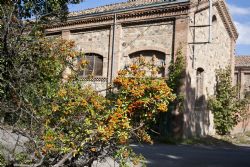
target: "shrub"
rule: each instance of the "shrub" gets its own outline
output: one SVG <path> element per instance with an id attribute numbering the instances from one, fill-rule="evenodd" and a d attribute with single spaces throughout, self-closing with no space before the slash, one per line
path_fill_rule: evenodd
<path id="1" fill-rule="evenodd" d="M 137 164 L 141 158 L 141 156 L 136 155 L 129 146 L 129 139 L 134 137 L 141 141 L 145 142 L 152 143 L 151 138 L 147 132 L 150 122 L 154 120 L 156 115 L 161 112 L 167 112 L 169 102 L 173 101 L 175 97 L 163 78 L 156 78 L 157 69 L 154 65 L 147 62 L 141 57 L 140 61 L 119 72 L 118 76 L 114 81 L 114 86 L 118 88 L 106 97 L 99 95 L 89 87 L 85 88 L 82 87 L 82 81 L 76 78 L 72 70 L 72 76 L 68 78 L 67 82 L 55 82 L 57 87 L 48 85 L 49 90 L 54 93 L 48 94 L 45 90 L 47 99 L 41 101 L 34 114 L 40 120 L 35 124 L 38 125 L 31 130 L 34 135 L 33 142 L 37 144 L 33 148 L 34 156 L 32 161 L 46 165 L 75 165 L 80 163 L 80 166 L 91 165 L 94 160 L 99 160 L 108 156 L 112 157 L 122 166 L 126 166 L 130 162 Z M 53 65 L 42 64 L 43 67 L 50 67 L 54 70 Z M 150 70 L 150 76 L 146 73 Z M 47 80 L 40 80 L 42 83 Z"/>
<path id="2" fill-rule="evenodd" d="M 214 115 L 214 120 L 216 132 L 221 135 L 224 135 L 230 133 L 230 132 L 235 125 L 239 122 L 241 116 L 244 112 L 246 108 L 246 104 L 247 104 L 245 100 L 238 99 L 237 95 L 237 91 L 236 87 L 232 86 L 231 73 L 231 71 L 229 67 L 225 69 L 221 69 L 216 72 L 217 78 L 217 82 L 215 95 L 214 97 L 210 97 L 208 104 L 209 107 L 212 111 Z"/>
<path id="3" fill-rule="evenodd" d="M 176 56 L 176 59 L 171 61 L 168 69 L 169 71 L 169 73 L 167 81 L 168 86 L 173 90 L 173 93 L 175 93 L 177 97 L 176 98 L 172 105 L 173 105 L 174 109 L 179 109 L 179 107 L 182 107 L 184 98 L 184 96 L 181 90 L 181 89 L 183 85 L 183 80 L 185 76 L 185 59 L 182 52 L 182 47 L 178 48 Z"/>
<path id="4" fill-rule="evenodd" d="M 1 79 L 1 91 L 0 98 L 3 127 L 8 129 L 10 126 L 14 133 L 27 137 L 29 141 L 26 146 L 27 154 L 23 153 L 15 156 L 15 150 L 9 153 L 13 158 L 13 163 L 26 163 L 26 165 L 40 166 L 63 165 L 73 166 L 77 164 L 90 166 L 94 160 L 101 159 L 108 156 L 112 157 L 122 166 L 128 165 L 128 162 L 138 163 L 141 156 L 136 155 L 129 146 L 129 139 L 134 137 L 141 141 L 152 143 L 151 139 L 147 132 L 148 126 L 159 112 L 167 112 L 168 105 L 175 97 L 163 78 L 156 78 L 157 67 L 141 58 L 137 63 L 133 64 L 127 69 L 120 71 L 117 78 L 114 81 L 114 86 L 118 88 L 107 97 L 99 95 L 89 87 L 83 89 L 81 80 L 77 77 L 77 73 L 86 65 L 87 61 L 81 61 L 77 63 L 77 67 L 73 65 L 77 55 L 83 56 L 74 50 L 74 42 L 61 39 L 47 38 L 42 35 L 38 30 L 33 34 L 23 35 L 20 41 L 23 45 L 17 46 L 16 55 L 8 60 L 11 66 L 4 66 L 3 83 Z M 71 68 L 71 74 L 67 76 L 67 80 L 63 80 L 63 75 L 65 68 Z M 26 166 L 22 164 L 14 164 L 17 166 Z"/>

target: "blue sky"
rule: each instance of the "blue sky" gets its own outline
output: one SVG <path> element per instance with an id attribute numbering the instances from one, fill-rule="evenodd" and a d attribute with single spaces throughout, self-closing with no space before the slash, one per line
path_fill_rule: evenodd
<path id="1" fill-rule="evenodd" d="M 239 55 L 250 55 L 250 0 L 225 0 L 228 4 L 229 10 L 233 17 L 233 19 L 240 35 L 238 39 L 237 44 L 236 54 Z M 128 0 L 86 0 L 82 3 L 77 5 L 71 5 L 70 7 L 70 11 L 77 11 L 104 5 L 113 3 L 124 2 Z"/>

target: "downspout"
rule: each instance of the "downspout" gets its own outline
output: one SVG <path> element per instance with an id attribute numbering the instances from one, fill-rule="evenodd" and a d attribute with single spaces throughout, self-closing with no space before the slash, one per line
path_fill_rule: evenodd
<path id="1" fill-rule="evenodd" d="M 114 52 L 115 46 L 114 48 L 115 40 L 115 36 L 116 24 L 117 16 L 115 12 L 114 15 L 113 27 L 112 42 L 112 49 L 111 64 L 111 72 L 110 83 L 112 83 L 113 77 L 113 72 L 114 58 Z"/>
<path id="2" fill-rule="evenodd" d="M 175 60 L 175 42 L 176 38 L 175 40 L 176 36 L 176 18 L 174 18 L 173 23 L 173 30 L 172 39 L 173 37 L 172 42 L 172 51 L 171 60 L 174 64 Z"/>
<path id="3" fill-rule="evenodd" d="M 108 48 L 108 60 L 107 64 L 108 62 L 107 68 L 107 72 L 106 87 L 108 93 L 109 89 L 109 84 L 111 83 L 109 83 L 110 69 L 110 63 L 111 65 L 110 61 L 111 53 L 110 55 L 111 51 L 111 48 L 110 50 L 111 46 L 111 39 L 112 41 L 111 36 L 111 27 L 110 25 L 109 35 L 110 33 L 109 37 Z"/>
<path id="4" fill-rule="evenodd" d="M 214 0 L 209 0 L 209 34 L 208 43 L 211 43 L 212 41 L 212 7 L 213 9 L 212 1 Z"/>

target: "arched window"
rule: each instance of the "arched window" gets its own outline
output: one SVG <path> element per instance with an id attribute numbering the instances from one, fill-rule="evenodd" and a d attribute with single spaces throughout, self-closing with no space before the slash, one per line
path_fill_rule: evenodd
<path id="1" fill-rule="evenodd" d="M 131 62 L 135 62 L 140 56 L 143 56 L 146 60 L 147 61 L 151 61 L 154 56 L 156 59 L 155 65 L 159 67 L 160 67 L 160 69 L 158 73 L 158 74 L 160 77 L 164 77 L 165 75 L 165 63 L 166 65 L 165 58 L 165 53 L 159 51 L 151 50 L 145 50 L 141 51 L 135 52 L 129 55 L 129 57 L 131 61 Z"/>
<path id="2" fill-rule="evenodd" d="M 213 24 L 217 22 L 217 18 L 216 15 L 213 15 L 212 18 L 212 22 Z"/>
<path id="3" fill-rule="evenodd" d="M 197 99 L 202 97 L 204 94 L 204 89 L 203 91 L 204 87 L 204 69 L 202 68 L 198 68 L 196 74 L 196 97 Z"/>
<path id="4" fill-rule="evenodd" d="M 88 62 L 87 66 L 85 68 L 82 72 L 82 75 L 85 76 L 93 75 L 94 76 L 102 76 L 103 74 L 103 57 L 101 55 L 94 53 L 86 53 L 85 56 L 85 58 Z"/>

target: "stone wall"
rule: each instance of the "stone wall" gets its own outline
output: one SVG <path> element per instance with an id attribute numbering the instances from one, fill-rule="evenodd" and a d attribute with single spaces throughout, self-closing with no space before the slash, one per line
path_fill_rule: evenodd
<path id="1" fill-rule="evenodd" d="M 162 22 L 152 23 L 149 22 L 145 23 L 139 23 L 127 25 L 116 24 L 115 29 L 113 31 L 114 25 L 109 28 L 99 29 L 84 30 L 84 29 L 76 31 L 64 31 L 62 35 L 66 39 L 72 40 L 76 42 L 76 49 L 81 50 L 85 53 L 96 53 L 103 56 L 103 76 L 97 76 L 100 77 L 108 78 L 107 82 L 111 82 L 112 79 L 116 76 L 118 71 L 131 63 L 129 56 L 131 54 L 138 51 L 148 50 L 152 50 L 161 52 L 165 54 L 165 68 L 167 69 L 171 60 L 172 53 L 173 37 L 173 21 L 160 21 Z M 91 85 L 94 87 L 100 87 L 103 89 L 107 84 L 102 83 L 101 87 L 99 82 L 92 81 Z M 114 58 L 112 63 L 112 55 Z M 111 74 L 111 69 L 112 71 L 112 77 Z M 114 39 L 114 44 L 113 41 L 113 37 Z M 86 83 L 89 84 L 90 82 Z"/>
<path id="2" fill-rule="evenodd" d="M 102 30 L 83 31 L 81 32 L 71 33 L 69 39 L 75 41 L 77 50 L 81 50 L 85 53 L 96 53 L 102 56 L 103 56 L 103 76 L 101 77 L 107 77 L 108 64 L 109 50 L 110 30 L 108 29 L 100 29 Z"/>
<path id="3" fill-rule="evenodd" d="M 104 95 L 106 94 L 107 80 L 106 78 L 97 78 L 93 79 L 84 79 L 82 83 L 83 88 L 84 87 L 88 87 L 89 86 L 93 88 L 99 92 L 100 94 Z"/>
<path id="4" fill-rule="evenodd" d="M 213 125 L 213 116 L 211 112 L 206 109 L 207 101 L 208 97 L 214 95 L 215 91 L 216 81 L 216 70 L 220 68 L 225 68 L 228 66 L 230 66 L 234 59 L 233 46 L 234 43 L 227 32 L 222 20 L 216 7 L 214 5 L 213 10 L 212 39 L 212 43 L 208 43 L 208 34 L 209 30 L 208 27 L 189 27 L 188 39 L 189 43 L 187 51 L 187 67 L 186 74 L 187 72 L 186 83 L 186 96 L 187 98 L 185 106 L 184 120 L 185 124 L 184 127 L 184 131 L 186 136 L 195 135 L 201 135 L 213 134 L 215 133 Z M 204 25 L 208 25 L 209 13 L 208 9 L 203 9 L 195 13 L 196 9 L 194 8 L 190 15 L 190 26 Z M 197 97 L 197 69 L 204 69 L 203 93 L 203 97 Z M 202 108 L 198 108 L 197 105 L 202 101 Z"/>
<path id="5" fill-rule="evenodd" d="M 238 97 L 242 99 L 245 98 L 250 99 L 250 66 L 248 67 L 241 67 L 236 65 L 234 81 L 234 85 L 237 86 L 235 85 L 239 86 L 239 92 Z M 233 134 L 247 132 L 245 131 L 250 131 L 250 104 L 248 107 L 247 114 L 241 120 L 238 124 L 232 131 L 231 133 Z"/>
<path id="6" fill-rule="evenodd" d="M 235 71 L 234 80 L 234 85 L 237 86 L 235 85 L 239 86 L 239 98 L 243 99 L 244 98 L 245 98 L 247 94 L 248 98 L 250 98 L 250 67 L 236 67 Z"/>
<path id="7" fill-rule="evenodd" d="M 236 134 L 240 133 L 249 132 L 250 130 L 250 105 L 248 105 L 248 108 L 246 112 L 246 115 L 240 119 L 240 121 L 234 128 L 231 132 L 231 134 Z"/>
<path id="8" fill-rule="evenodd" d="M 119 69 L 123 69 L 125 65 L 131 63 L 130 59 L 128 56 L 133 53 L 139 51 L 148 50 L 152 50 L 159 51 L 165 53 L 165 59 L 166 69 L 169 65 L 169 63 L 171 59 L 172 50 L 173 30 L 173 23 L 171 22 L 159 22 L 161 23 L 147 24 L 138 25 L 130 26 L 126 26 L 122 27 L 121 39 L 120 62 Z"/>

